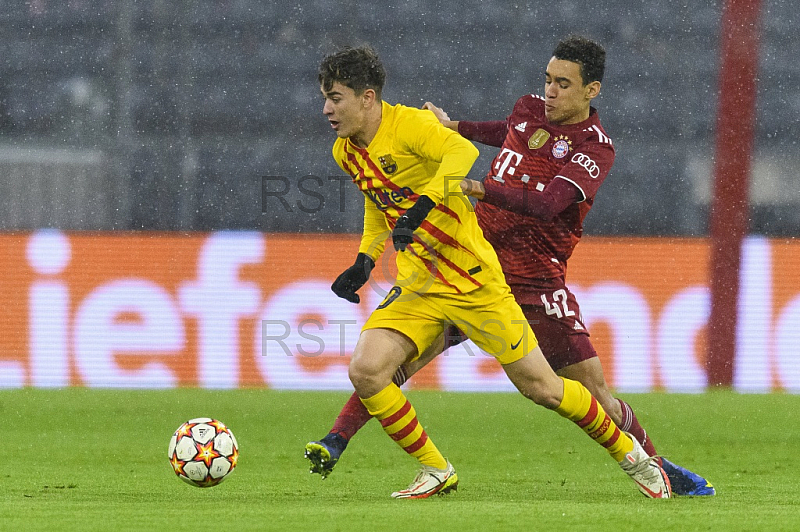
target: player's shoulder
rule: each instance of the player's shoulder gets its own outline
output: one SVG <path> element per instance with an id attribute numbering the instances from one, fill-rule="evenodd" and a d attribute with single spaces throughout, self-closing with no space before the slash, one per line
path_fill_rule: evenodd
<path id="1" fill-rule="evenodd" d="M 382 120 L 386 125 L 387 129 L 395 138 L 409 140 L 439 124 L 439 121 L 431 111 L 408 106 L 401 104 L 397 104 L 391 105 L 384 102 Z"/>
<path id="2" fill-rule="evenodd" d="M 514 112 L 522 112 L 537 113 L 544 114 L 544 97 L 534 94 L 527 94 L 520 97 L 516 102 L 514 106 Z"/>
<path id="3" fill-rule="evenodd" d="M 444 127 L 432 111 L 398 104 L 384 109 L 384 115 L 383 120 L 389 120 L 386 131 L 387 135 L 391 135 L 395 142 L 407 146 L 418 146 L 420 142 L 425 141 L 433 136 L 452 137 L 462 139 L 457 133 Z M 462 140 L 467 143 L 466 139 Z"/>
<path id="4" fill-rule="evenodd" d="M 524 124 L 529 127 L 535 125 L 538 127 L 546 127 L 544 99 L 536 94 L 526 94 L 519 98 L 516 102 L 508 118 L 512 123 L 519 124 Z"/>
<path id="5" fill-rule="evenodd" d="M 581 124 L 582 131 L 586 136 L 584 142 L 595 142 L 610 148 L 613 149 L 613 141 L 601 124 L 599 116 L 595 108 L 591 108 L 591 110 L 589 118 Z"/>
<path id="6" fill-rule="evenodd" d="M 390 105 L 385 103 L 384 109 L 385 117 L 397 123 L 438 123 L 438 120 L 432 111 L 408 106 L 401 104 Z"/>

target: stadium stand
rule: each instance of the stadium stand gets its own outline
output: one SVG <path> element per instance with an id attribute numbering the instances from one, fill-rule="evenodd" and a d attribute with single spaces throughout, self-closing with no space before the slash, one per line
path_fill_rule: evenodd
<path id="1" fill-rule="evenodd" d="M 340 45 L 370 42 L 382 56 L 389 72 L 385 99 L 419 106 L 427 99 L 444 106 L 453 118 L 494 119 L 505 117 L 518 96 L 541 90 L 543 75 L 539 70 L 557 39 L 571 32 L 585 33 L 605 43 L 609 57 L 603 91 L 597 102 L 605 126 L 618 149 L 617 162 L 586 225 L 593 234 L 705 234 L 708 197 L 698 193 L 710 165 L 697 165 L 713 152 L 716 104 L 718 37 L 721 3 L 604 0 L 591 4 L 570 0 L 554 4 L 436 0 L 418 0 L 392 5 L 314 0 L 298 4 L 249 0 L 204 0 L 196 2 L 81 0 L 67 2 L 14 0 L 7 2 L 0 23 L 0 166 L 20 178 L 5 184 L 8 188 L 35 181 L 41 194 L 61 190 L 63 174 L 74 191 L 90 191 L 98 179 L 115 191 L 88 201 L 68 201 L 54 209 L 39 208 L 44 196 L 13 192 L 1 198 L 3 230 L 56 226 L 66 229 L 254 229 L 266 231 L 357 231 L 361 221 L 359 198 L 348 189 L 343 213 L 329 176 L 342 174 L 330 158 L 331 134 L 322 116 L 315 71 L 320 58 Z M 762 73 L 758 80 L 741 80 L 736 90 L 758 90 L 757 157 L 794 149 L 800 126 L 800 96 L 788 89 L 800 84 L 800 43 L 793 36 L 797 0 L 765 2 L 761 51 Z M 261 176 L 282 176 L 290 181 L 289 201 L 313 203 L 315 198 L 299 191 L 300 181 L 310 175 L 323 178 L 326 201 L 315 213 L 279 210 L 261 204 Z M 777 195 L 753 206 L 752 231 L 774 235 L 797 234 L 797 198 Z M 33 164 L 20 153 L 54 154 L 50 167 Z M 491 159 L 493 150 L 483 147 L 473 175 L 479 178 Z M 64 149 L 87 159 L 79 173 L 65 162 Z"/>

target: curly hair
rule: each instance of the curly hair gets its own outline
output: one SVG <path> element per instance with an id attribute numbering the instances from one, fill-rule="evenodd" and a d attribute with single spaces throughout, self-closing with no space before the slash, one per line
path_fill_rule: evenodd
<path id="1" fill-rule="evenodd" d="M 604 73 L 605 59 L 606 52 L 601 45 L 587 38 L 573 35 L 561 40 L 554 49 L 553 55 L 556 59 L 570 61 L 579 64 L 582 80 L 584 85 L 594 81 L 602 81 Z"/>
<path id="2" fill-rule="evenodd" d="M 384 68 L 376 52 L 369 45 L 356 48 L 346 47 L 335 53 L 326 56 L 320 64 L 318 78 L 320 84 L 325 91 L 329 91 L 336 81 L 352 89 L 358 94 L 369 88 L 374 90 L 378 99 L 380 99 L 386 76 Z"/>

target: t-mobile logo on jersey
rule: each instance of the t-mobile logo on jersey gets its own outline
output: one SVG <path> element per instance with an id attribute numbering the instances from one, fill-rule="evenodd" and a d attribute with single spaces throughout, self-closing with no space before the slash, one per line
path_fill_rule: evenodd
<path id="1" fill-rule="evenodd" d="M 497 172 L 493 177 L 496 181 L 504 182 L 503 178 L 506 173 L 513 176 L 515 173 L 516 166 L 519 165 L 522 159 L 523 155 L 506 148 L 504 148 L 497 157 L 496 162 L 494 167 Z"/>

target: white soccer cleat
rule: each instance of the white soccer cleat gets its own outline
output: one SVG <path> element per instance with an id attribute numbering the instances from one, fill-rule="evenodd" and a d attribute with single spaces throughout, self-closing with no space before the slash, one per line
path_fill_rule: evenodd
<path id="1" fill-rule="evenodd" d="M 619 463 L 621 467 L 631 478 L 636 484 L 640 492 L 645 496 L 649 498 L 671 498 L 671 487 L 669 479 L 666 473 L 659 464 L 657 458 L 649 456 L 634 437 L 628 434 L 633 442 L 634 446 L 633 450 L 626 454 L 625 458 Z"/>
<path id="2" fill-rule="evenodd" d="M 426 498 L 436 494 L 442 495 L 457 490 L 458 478 L 453 466 L 448 461 L 445 469 L 439 469 L 429 466 L 423 466 L 417 474 L 414 480 L 407 489 L 392 493 L 391 497 L 399 499 L 417 499 Z"/>

